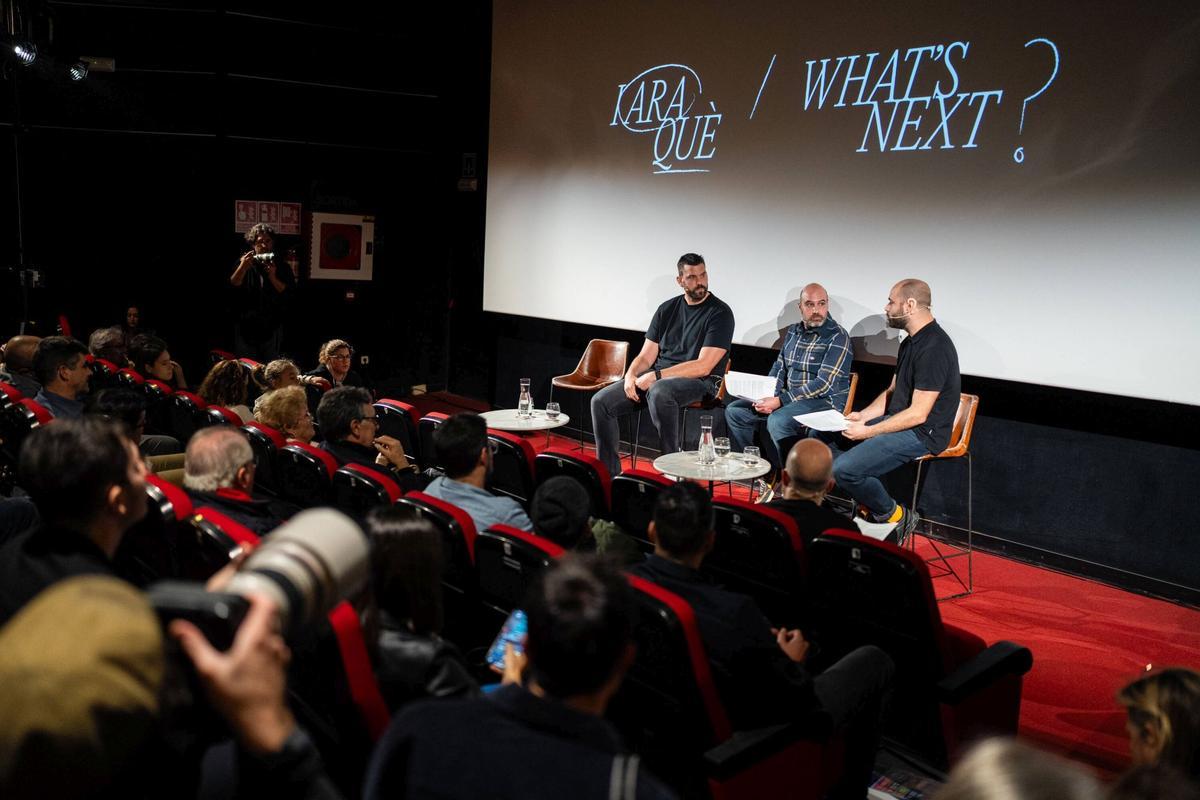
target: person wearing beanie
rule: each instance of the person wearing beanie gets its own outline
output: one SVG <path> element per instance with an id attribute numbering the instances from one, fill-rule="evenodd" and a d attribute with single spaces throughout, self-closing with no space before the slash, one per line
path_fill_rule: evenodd
<path id="1" fill-rule="evenodd" d="M 531 506 L 531 516 L 534 533 L 550 540 L 569 550 L 577 549 L 584 540 L 592 538 L 588 513 L 589 507 L 589 497 L 585 488 L 574 478 L 559 475 L 549 479 L 539 486 L 534 495 Z"/>

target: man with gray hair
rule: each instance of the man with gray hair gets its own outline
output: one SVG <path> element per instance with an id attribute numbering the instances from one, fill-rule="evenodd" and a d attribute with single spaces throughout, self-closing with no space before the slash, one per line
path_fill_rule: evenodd
<path id="1" fill-rule="evenodd" d="M 254 495 L 255 462 L 253 452 L 245 435 L 239 428 L 221 425 L 201 429 L 194 434 L 186 448 L 183 484 L 196 506 L 209 506 L 261 536 L 267 534 L 299 509 L 281 500 L 268 500 Z"/>
<path id="2" fill-rule="evenodd" d="M 88 350 L 93 357 L 106 360 L 116 365 L 118 369 L 127 367 L 129 363 L 125 342 L 124 333 L 120 327 L 115 326 L 94 330 L 88 339 Z"/>

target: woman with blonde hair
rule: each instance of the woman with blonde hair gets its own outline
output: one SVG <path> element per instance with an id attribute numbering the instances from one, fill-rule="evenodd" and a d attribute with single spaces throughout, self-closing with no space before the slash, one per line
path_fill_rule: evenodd
<path id="1" fill-rule="evenodd" d="M 1038 750 L 1014 739 L 991 738 L 973 747 L 952 770 L 945 785 L 932 795 L 933 800 L 1095 800 L 1103 795 L 1098 780 L 1078 766 L 1061 758 Z"/>
<path id="2" fill-rule="evenodd" d="M 317 379 L 307 375 L 301 375 L 299 368 L 293 360 L 285 358 L 273 360 L 265 365 L 259 365 L 254 368 L 252 376 L 256 384 L 264 391 L 299 385 L 313 385 L 317 383 Z"/>
<path id="3" fill-rule="evenodd" d="M 1126 685 L 1117 695 L 1118 702 L 1126 709 L 1132 761 L 1135 766 L 1161 764 L 1172 766 L 1194 781 L 1200 780 L 1200 672 L 1190 668 L 1174 667 L 1152 672 Z"/>
<path id="4" fill-rule="evenodd" d="M 331 387 L 348 386 L 367 387 L 360 375 L 351 369 L 353 349 L 349 343 L 340 339 L 334 339 L 325 343 L 320 349 L 318 359 L 321 366 L 307 373 L 306 376 L 322 378 L 328 381 Z"/>
<path id="5" fill-rule="evenodd" d="M 299 385 L 291 385 L 269 391 L 259 397 L 255 403 L 254 416 L 259 423 L 284 433 L 288 439 L 310 444 L 315 434 L 313 419 L 308 407 L 306 393 Z"/>

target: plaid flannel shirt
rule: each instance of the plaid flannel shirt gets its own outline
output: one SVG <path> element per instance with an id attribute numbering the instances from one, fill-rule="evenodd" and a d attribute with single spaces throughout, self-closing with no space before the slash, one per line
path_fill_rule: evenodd
<path id="1" fill-rule="evenodd" d="M 802 323 L 793 324 L 788 330 L 778 356 L 769 373 L 776 381 L 775 395 L 786 404 L 804 398 L 828 398 L 832 408 L 840 411 L 844 406 L 849 392 L 851 367 L 853 358 L 849 335 L 832 317 L 827 317 L 823 324 L 815 328 L 808 328 Z"/>

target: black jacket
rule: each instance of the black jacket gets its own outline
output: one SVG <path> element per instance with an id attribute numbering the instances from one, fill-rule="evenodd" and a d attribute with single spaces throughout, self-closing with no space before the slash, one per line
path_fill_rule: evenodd
<path id="1" fill-rule="evenodd" d="M 40 592 L 54 583 L 69 577 L 92 574 L 114 575 L 112 563 L 101 549 L 81 532 L 45 522 L 21 534 L 0 547 L 0 627 L 4 624 Z"/>
<path id="2" fill-rule="evenodd" d="M 424 636 L 413 633 L 387 613 L 381 611 L 376 675 L 386 703 L 393 712 L 411 701 L 428 698 L 471 697 L 479 694 L 478 684 L 471 676 L 460 653 L 454 645 L 437 636 Z"/>

